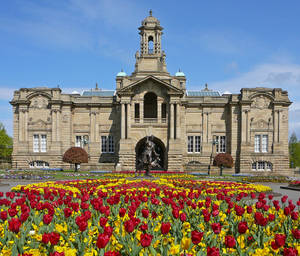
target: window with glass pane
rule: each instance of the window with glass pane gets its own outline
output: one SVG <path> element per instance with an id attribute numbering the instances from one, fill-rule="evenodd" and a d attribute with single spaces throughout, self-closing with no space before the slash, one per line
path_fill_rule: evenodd
<path id="1" fill-rule="evenodd" d="M 45 135 L 41 135 L 41 142 L 40 151 L 42 152 L 46 152 L 47 150 L 47 136 Z"/>
<path id="2" fill-rule="evenodd" d="M 226 153 L 226 136 L 216 136 L 216 152 L 219 153 Z"/>
<path id="3" fill-rule="evenodd" d="M 44 166 L 44 162 L 42 161 L 36 161 L 36 166 L 39 167 L 43 167 Z"/>
<path id="4" fill-rule="evenodd" d="M 252 165 L 252 170 L 256 170 L 257 168 L 257 162 L 253 162 Z"/>
<path id="5" fill-rule="evenodd" d="M 83 145 L 82 140 L 82 136 L 76 136 L 76 140 L 75 145 L 77 147 L 82 147 L 82 143 Z"/>
<path id="6" fill-rule="evenodd" d="M 139 103 L 135 103 L 135 117 L 136 119 L 140 118 L 140 107 Z"/>
<path id="7" fill-rule="evenodd" d="M 39 152 L 39 135 L 38 134 L 34 134 L 33 137 L 33 152 Z"/>
<path id="8" fill-rule="evenodd" d="M 267 167 L 265 167 L 269 170 L 272 170 L 272 163 L 271 162 L 267 162 Z"/>
<path id="9" fill-rule="evenodd" d="M 105 136 L 101 136 L 101 150 L 103 153 L 107 153 L 107 137 Z"/>
<path id="10" fill-rule="evenodd" d="M 161 116 L 162 118 L 166 118 L 167 110 L 166 103 L 162 103 L 161 106 Z"/>
<path id="11" fill-rule="evenodd" d="M 193 141 L 194 137 L 192 136 L 188 136 L 188 152 L 191 153 L 193 152 Z"/>
<path id="12" fill-rule="evenodd" d="M 255 135 L 255 139 L 254 152 L 260 152 L 260 135 Z"/>
<path id="13" fill-rule="evenodd" d="M 201 136 L 195 136 L 195 152 L 199 153 L 201 150 Z"/>
<path id="14" fill-rule="evenodd" d="M 262 152 L 264 153 L 268 152 L 268 135 L 262 135 Z"/>
<path id="15" fill-rule="evenodd" d="M 108 152 L 111 153 L 115 152 L 114 151 L 114 143 L 113 136 L 108 136 L 109 143 L 108 147 L 109 146 Z"/>
<path id="16" fill-rule="evenodd" d="M 260 170 L 264 170 L 265 168 L 265 162 L 263 161 L 259 161 L 258 164 L 258 169 Z"/>

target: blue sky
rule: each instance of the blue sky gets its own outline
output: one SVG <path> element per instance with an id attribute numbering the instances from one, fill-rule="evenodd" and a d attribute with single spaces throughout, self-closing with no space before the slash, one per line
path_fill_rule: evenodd
<path id="1" fill-rule="evenodd" d="M 137 29 L 142 21 L 148 14 L 149 9 L 153 9 L 153 15 L 159 19 L 164 29 L 162 47 L 166 51 L 168 71 L 173 75 L 180 67 L 187 76 L 187 88 L 191 90 L 202 89 L 207 82 L 210 88 L 223 92 L 228 91 L 238 93 L 241 87 L 280 87 L 288 91 L 292 104 L 290 108 L 290 132 L 295 131 L 300 140 L 300 15 L 299 17 L 300 1 L 260 0 L 243 1 L 237 0 L 185 1 L 154 0 L 150 1 L 98 0 L 11 0 L 2 2 L 0 7 L 0 120 L 12 135 L 12 116 L 11 107 L 8 102 L 12 97 L 13 91 L 22 87 L 48 86 L 53 87 L 59 86 L 64 92 L 94 88 L 96 81 L 102 89 L 115 89 L 115 75 L 123 68 L 129 74 L 133 72 L 135 51 L 139 49 L 139 37 Z"/>

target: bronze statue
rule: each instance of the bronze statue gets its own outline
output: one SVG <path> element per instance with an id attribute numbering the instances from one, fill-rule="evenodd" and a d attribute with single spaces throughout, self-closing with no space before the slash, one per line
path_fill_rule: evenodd
<path id="1" fill-rule="evenodd" d="M 153 135 L 151 136 L 147 136 L 143 152 L 142 153 L 140 159 L 138 159 L 138 167 L 136 171 L 137 173 L 138 169 L 141 173 L 141 170 L 145 170 L 145 176 L 150 176 L 150 172 L 151 168 L 156 167 L 157 167 L 161 168 L 159 164 L 160 159 L 158 154 L 155 149 L 155 144 L 153 141 Z"/>

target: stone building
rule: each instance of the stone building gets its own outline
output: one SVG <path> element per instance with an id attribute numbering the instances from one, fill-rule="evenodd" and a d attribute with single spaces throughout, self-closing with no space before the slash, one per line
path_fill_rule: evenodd
<path id="1" fill-rule="evenodd" d="M 139 28 L 140 42 L 140 50 L 135 53 L 136 62 L 134 71 L 130 76 L 122 71 L 116 75 L 116 91 L 107 91 L 96 88 L 82 93 L 65 94 L 58 88 L 22 88 L 15 92 L 11 103 L 14 115 L 14 135 L 13 168 L 58 168 L 56 167 L 69 168 L 69 164 L 62 163 L 62 156 L 66 150 L 72 146 L 81 146 L 89 153 L 89 163 L 81 167 L 97 170 L 135 170 L 136 160 L 140 154 L 147 135 L 153 135 L 157 150 L 160 155 L 162 169 L 172 171 L 207 168 L 215 154 L 225 152 L 230 153 L 234 159 L 236 172 L 256 173 L 265 172 L 282 174 L 288 170 L 289 155 L 288 150 L 288 108 L 291 103 L 287 92 L 279 88 L 242 88 L 239 94 L 221 94 L 206 87 L 198 91 L 187 91 L 186 86 L 186 76 L 180 71 L 173 76 L 167 71 L 166 56 L 161 43 L 163 31 L 159 21 L 151 14 L 145 18 Z"/>

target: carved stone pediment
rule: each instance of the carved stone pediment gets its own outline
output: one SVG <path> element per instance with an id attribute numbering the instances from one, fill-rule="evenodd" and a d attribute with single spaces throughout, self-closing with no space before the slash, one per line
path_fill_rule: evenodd
<path id="1" fill-rule="evenodd" d="M 269 123 L 266 121 L 262 119 L 259 120 L 252 123 L 251 124 L 251 128 L 254 129 L 268 129 L 269 127 Z"/>
<path id="2" fill-rule="evenodd" d="M 31 99 L 30 106 L 30 108 L 37 109 L 46 109 L 48 105 L 48 99 L 45 97 L 40 95 L 38 96 L 37 96 Z"/>
<path id="3" fill-rule="evenodd" d="M 270 106 L 271 100 L 268 98 L 262 95 L 258 96 L 253 99 L 253 103 L 251 104 L 251 108 L 262 109 L 266 109 Z"/>

